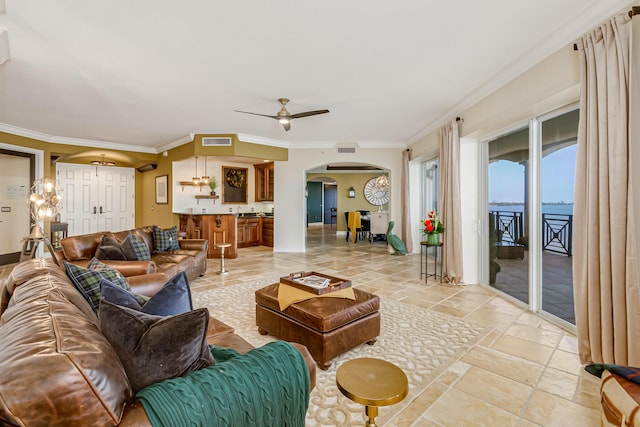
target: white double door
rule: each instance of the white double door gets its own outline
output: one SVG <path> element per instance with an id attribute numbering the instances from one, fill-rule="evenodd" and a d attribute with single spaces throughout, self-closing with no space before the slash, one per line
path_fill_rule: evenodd
<path id="1" fill-rule="evenodd" d="M 61 222 L 68 222 L 68 232 L 69 236 L 105 231 L 119 231 L 134 228 L 134 190 L 135 170 L 130 168 L 84 165 L 57 163 L 57 170 L 58 181 L 64 190 L 63 208 L 61 214 Z"/>

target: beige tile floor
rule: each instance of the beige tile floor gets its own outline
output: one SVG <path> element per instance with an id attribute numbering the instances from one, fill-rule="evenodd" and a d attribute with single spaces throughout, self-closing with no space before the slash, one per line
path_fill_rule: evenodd
<path id="1" fill-rule="evenodd" d="M 355 286 L 379 295 L 465 319 L 492 328 L 487 337 L 458 359 L 401 413 L 394 426 L 599 426 L 599 379 L 591 376 L 582 369 L 576 353 L 576 339 L 574 335 L 515 305 L 490 289 L 477 285 L 450 286 L 420 279 L 420 255 L 391 256 L 382 242 L 361 242 L 354 244 L 335 234 L 335 228 L 313 226 L 308 228 L 306 253 L 275 253 L 264 247 L 240 249 L 238 258 L 225 260 L 229 275 L 199 285 L 195 283 L 194 290 L 228 285 L 256 279 L 276 280 L 280 276 L 296 271 L 315 270 L 350 278 Z M 209 269 L 219 269 L 219 260 L 209 260 Z"/>

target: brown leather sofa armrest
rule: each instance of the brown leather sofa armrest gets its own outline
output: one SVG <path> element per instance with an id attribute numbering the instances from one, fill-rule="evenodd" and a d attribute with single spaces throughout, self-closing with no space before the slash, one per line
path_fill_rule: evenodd
<path id="1" fill-rule="evenodd" d="M 128 427 L 151 427 L 152 425 L 146 413 L 142 404 L 136 401 L 132 404 L 126 407 L 122 417 L 121 422 L 117 425 Z"/>
<path id="2" fill-rule="evenodd" d="M 154 261 L 131 261 L 109 260 L 100 260 L 105 264 L 119 271 L 123 276 L 127 277 L 147 274 L 156 273 L 157 271 L 157 267 Z"/>
<path id="3" fill-rule="evenodd" d="M 289 343 L 298 349 L 303 356 L 307 365 L 309 371 L 310 381 L 310 391 L 314 389 L 316 384 L 316 364 L 310 353 L 307 348 L 303 345 L 295 342 Z"/>
<path id="4" fill-rule="evenodd" d="M 132 292 L 150 297 L 156 294 L 164 285 L 168 280 L 164 273 L 153 273 L 151 274 L 146 274 L 127 277 L 127 281 L 131 287 Z"/>
<path id="5" fill-rule="evenodd" d="M 178 241 L 181 249 L 187 250 L 208 251 L 208 240 L 204 239 L 179 239 Z"/>
<path id="6" fill-rule="evenodd" d="M 63 263 L 66 259 L 62 250 L 55 250 L 52 255 L 52 257 L 54 257 L 57 259 L 58 263 L 58 265 L 63 266 Z"/>

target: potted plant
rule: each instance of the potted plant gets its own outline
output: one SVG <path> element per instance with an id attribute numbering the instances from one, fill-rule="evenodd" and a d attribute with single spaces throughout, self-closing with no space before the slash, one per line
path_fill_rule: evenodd
<path id="1" fill-rule="evenodd" d="M 211 177 L 208 184 L 211 190 L 211 195 L 215 197 L 216 193 L 215 191 L 217 187 L 217 181 L 215 177 Z"/>
<path id="2" fill-rule="evenodd" d="M 438 214 L 434 211 L 427 211 L 427 220 L 420 220 L 423 227 L 422 231 L 427 237 L 427 243 L 431 245 L 435 245 L 439 244 L 439 235 L 445 231 L 445 228 L 443 224 L 440 220 Z"/>

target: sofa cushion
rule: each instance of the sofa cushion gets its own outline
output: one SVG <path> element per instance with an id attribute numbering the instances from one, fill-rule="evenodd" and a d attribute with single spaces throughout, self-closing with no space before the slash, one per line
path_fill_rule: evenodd
<path id="1" fill-rule="evenodd" d="M 98 316 L 101 329 L 117 353 L 124 367 L 134 392 L 138 392 L 145 387 L 169 378 L 174 378 L 215 364 L 206 340 L 206 333 L 210 314 L 206 308 L 198 309 L 174 316 L 165 317 L 147 314 L 130 308 L 118 306 L 102 299 Z"/>
<path id="2" fill-rule="evenodd" d="M 141 296 L 126 290 L 103 279 L 101 282 L 101 294 L 103 299 L 114 304 L 126 307 L 152 315 L 169 316 L 184 313 L 193 309 L 190 290 L 186 273 L 181 272 L 170 280 L 154 295 L 150 298 Z"/>
<path id="3" fill-rule="evenodd" d="M 62 251 L 65 259 L 70 261 L 85 260 L 89 260 L 94 257 L 96 249 L 100 243 L 105 232 L 101 233 L 97 233 L 75 236 L 68 237 L 61 240 Z"/>
<path id="4" fill-rule="evenodd" d="M 149 249 L 143 240 L 137 237 L 130 232 L 122 242 L 120 246 L 124 255 L 127 260 L 133 260 L 146 261 L 151 260 L 150 252 Z"/>
<path id="5" fill-rule="evenodd" d="M 111 236 L 105 234 L 97 248 L 96 247 L 95 257 L 100 260 L 127 260 L 127 257 L 123 251 L 119 243 Z"/>
<path id="6" fill-rule="evenodd" d="M 180 249 L 178 239 L 177 231 L 177 227 L 175 226 L 165 230 L 155 225 L 153 227 L 154 252 L 163 252 L 176 250 Z"/>
<path id="7" fill-rule="evenodd" d="M 132 398 L 132 391 L 124 369 L 119 358 L 106 338 L 99 330 L 96 317 L 64 272 L 50 260 L 34 259 L 20 264 L 16 269 L 37 271 L 37 276 L 14 287 L 10 307 L 3 313 L 0 331 L 0 425 L 32 426 L 41 425 L 70 425 L 99 426 L 116 425 L 120 421 L 126 402 Z"/>
<path id="8" fill-rule="evenodd" d="M 101 294 L 100 291 L 100 283 L 103 278 L 127 290 L 131 289 L 124 276 L 116 270 L 99 261 L 94 257 L 89 263 L 87 268 L 66 262 L 64 264 L 68 276 L 76 287 L 89 303 L 96 313 L 99 307 Z"/>

